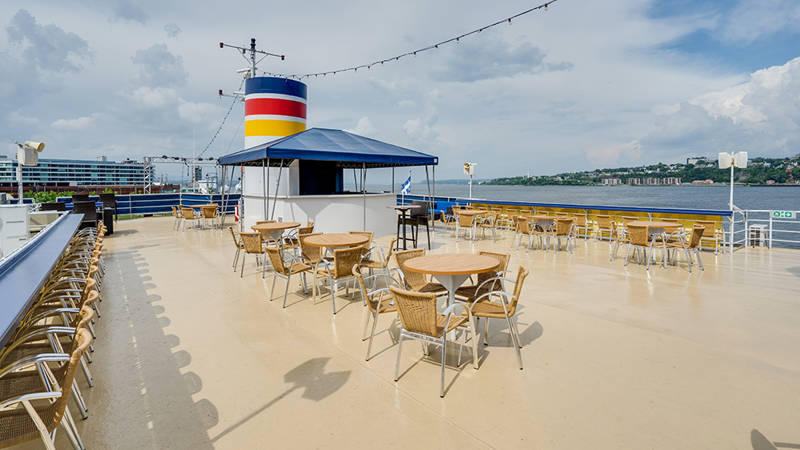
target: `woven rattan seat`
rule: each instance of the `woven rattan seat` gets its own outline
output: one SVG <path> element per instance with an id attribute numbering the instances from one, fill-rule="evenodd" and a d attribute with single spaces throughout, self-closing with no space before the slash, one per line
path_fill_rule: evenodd
<path id="1" fill-rule="evenodd" d="M 497 252 L 484 251 L 480 251 L 479 255 L 491 256 L 499 260 L 500 264 L 496 271 L 492 271 L 481 273 L 477 275 L 477 283 L 474 285 L 462 286 L 456 289 L 455 295 L 462 300 L 472 301 L 482 294 L 498 288 L 502 288 L 502 282 L 497 287 L 496 283 L 485 283 L 489 280 L 498 276 L 507 270 L 510 259 L 510 254 Z"/>

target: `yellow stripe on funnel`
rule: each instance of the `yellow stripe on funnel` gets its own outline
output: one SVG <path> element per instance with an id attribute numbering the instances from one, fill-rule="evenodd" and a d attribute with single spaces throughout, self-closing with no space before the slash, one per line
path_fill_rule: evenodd
<path id="1" fill-rule="evenodd" d="M 287 136 L 306 130 L 306 124 L 301 122 L 277 120 L 245 120 L 245 136 Z"/>

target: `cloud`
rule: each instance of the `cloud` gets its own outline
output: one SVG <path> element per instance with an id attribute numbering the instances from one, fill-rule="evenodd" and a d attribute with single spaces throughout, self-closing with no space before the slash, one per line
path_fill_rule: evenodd
<path id="1" fill-rule="evenodd" d="M 800 78 L 800 56 L 782 65 L 759 70 L 751 74 L 747 81 L 721 90 L 704 94 L 681 104 L 677 111 L 659 116 L 657 129 L 642 140 L 644 144 L 657 147 L 672 146 L 693 147 L 707 154 L 719 151 L 743 148 L 757 155 L 777 154 L 788 155 L 796 153 L 800 146 Z"/>
<path id="2" fill-rule="evenodd" d="M 159 87 L 152 88 L 147 86 L 142 86 L 134 90 L 128 97 L 132 103 L 134 105 L 144 109 L 158 109 L 177 104 L 178 98 L 177 91 L 171 88 Z"/>
<path id="3" fill-rule="evenodd" d="M 345 129 L 345 131 L 359 135 L 368 136 L 374 133 L 376 130 L 369 118 L 370 117 L 365 116 L 358 119 L 355 129 Z"/>
<path id="4" fill-rule="evenodd" d="M 534 73 L 548 71 L 563 71 L 572 69 L 572 64 L 568 62 L 549 63 L 545 61 L 546 57 L 545 52 L 539 48 L 527 42 L 523 42 L 515 46 L 494 35 L 479 38 L 470 39 L 444 50 L 447 55 L 444 59 L 444 63 L 435 67 L 432 73 L 434 79 L 440 81 L 448 81 L 469 82 L 504 77 L 511 77 L 524 73 Z"/>
<path id="5" fill-rule="evenodd" d="M 217 126 L 223 112 L 220 106 L 204 102 L 195 102 L 187 101 L 180 99 L 177 109 L 178 115 L 183 120 L 193 123 L 199 124 L 201 123 L 213 128 Z"/>
<path id="6" fill-rule="evenodd" d="M 164 26 L 165 33 L 166 32 L 169 37 L 175 37 L 182 32 L 181 28 L 178 25 L 174 23 L 169 23 Z"/>
<path id="7" fill-rule="evenodd" d="M 723 40 L 742 43 L 750 43 L 760 38 L 780 32 L 795 32 L 800 31 L 800 3 L 796 0 L 766 0 L 757 4 L 747 1 L 741 0 L 733 9 L 721 19 L 719 34 Z"/>
<path id="8" fill-rule="evenodd" d="M 138 80 L 145 85 L 154 86 L 174 86 L 184 84 L 187 78 L 187 74 L 183 66 L 183 58 L 170 52 L 165 44 L 155 44 L 145 49 L 137 50 L 132 59 L 133 63 L 139 66 L 139 75 Z"/>
<path id="9" fill-rule="evenodd" d="M 10 43 L 23 46 L 22 59 L 34 62 L 34 66 L 42 70 L 58 72 L 74 72 L 80 70 L 79 61 L 89 57 L 90 53 L 88 43 L 75 33 L 67 32 L 54 24 L 40 25 L 35 18 L 26 10 L 20 9 L 12 18 L 6 30 Z"/>
<path id="10" fill-rule="evenodd" d="M 99 116 L 99 114 L 95 113 L 93 115 L 80 117 L 73 119 L 59 119 L 53 122 L 51 126 L 57 129 L 66 130 L 83 130 L 91 126 Z"/>
<path id="11" fill-rule="evenodd" d="M 129 0 L 117 0 L 113 6 L 113 13 L 115 18 L 127 21 L 137 22 L 141 24 L 146 24 L 149 17 L 147 13 L 139 6 L 136 3 Z"/>
<path id="12" fill-rule="evenodd" d="M 585 154 L 587 159 L 596 166 L 601 167 L 609 167 L 617 165 L 623 160 L 627 163 L 641 160 L 641 154 L 642 146 L 638 141 L 634 140 L 629 142 L 612 144 L 612 145 L 587 150 Z"/>

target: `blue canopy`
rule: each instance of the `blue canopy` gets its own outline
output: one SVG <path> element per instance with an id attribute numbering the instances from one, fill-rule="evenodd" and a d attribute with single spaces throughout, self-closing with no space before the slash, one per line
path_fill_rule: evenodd
<path id="1" fill-rule="evenodd" d="M 254 165 L 261 166 L 263 161 L 269 160 L 269 166 L 275 167 L 287 165 L 293 160 L 337 161 L 341 167 L 362 168 L 365 164 L 367 168 L 405 166 L 438 165 L 438 157 L 335 129 L 312 128 L 299 133 L 274 140 L 270 142 L 223 156 L 218 159 L 220 165 L 234 165 L 241 166 Z"/>

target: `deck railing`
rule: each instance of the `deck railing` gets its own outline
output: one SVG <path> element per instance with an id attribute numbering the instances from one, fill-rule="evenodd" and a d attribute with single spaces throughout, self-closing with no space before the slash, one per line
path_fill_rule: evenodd
<path id="1" fill-rule="evenodd" d="M 117 215 L 138 215 L 170 213 L 173 206 L 193 206 L 211 203 L 216 203 L 225 208 L 225 214 L 232 214 L 239 201 L 241 194 L 225 194 L 223 199 L 223 194 L 168 193 L 146 194 L 116 195 Z M 72 197 L 58 197 L 57 201 L 65 203 L 68 210 L 72 209 Z M 100 204 L 99 196 L 91 196 L 88 198 Z"/>

